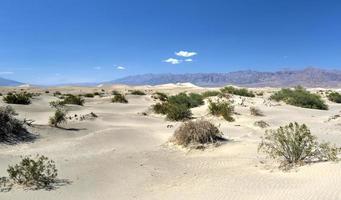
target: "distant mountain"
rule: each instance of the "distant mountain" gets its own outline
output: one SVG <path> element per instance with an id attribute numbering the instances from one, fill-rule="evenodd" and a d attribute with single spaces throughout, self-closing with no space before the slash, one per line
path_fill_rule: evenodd
<path id="1" fill-rule="evenodd" d="M 132 85 L 154 85 L 170 83 L 189 82 L 201 86 L 221 86 L 229 84 L 252 87 L 263 87 L 267 86 L 272 87 L 287 87 L 299 85 L 307 87 L 341 87 L 341 70 L 326 70 L 310 67 L 302 70 L 286 70 L 274 72 L 263 72 L 247 70 L 248 71 L 240 71 L 225 73 L 204 73 L 182 74 L 149 74 L 130 76 L 112 81 L 109 83 L 116 83 Z"/>
<path id="2" fill-rule="evenodd" d="M 25 83 L 18 82 L 16 81 L 3 78 L 0 77 L 0 86 L 17 86 L 22 85 Z"/>

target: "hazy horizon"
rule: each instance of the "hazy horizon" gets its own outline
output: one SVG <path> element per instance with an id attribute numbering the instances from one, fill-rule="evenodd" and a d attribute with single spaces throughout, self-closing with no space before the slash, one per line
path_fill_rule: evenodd
<path id="1" fill-rule="evenodd" d="M 258 1 L 249 0 L 241 1 L 168 1 L 93 1 L 67 0 L 55 1 L 38 0 L 34 1 L 5 0 L 0 2 L 0 77 L 27 83 L 45 85 L 69 83 L 98 82 L 108 81 L 131 75 L 153 73 L 204 73 L 229 72 L 242 70 L 273 71 L 288 69 L 296 70 L 314 66 L 324 69 L 341 69 L 341 29 L 338 25 L 341 18 L 341 3 L 328 4 L 324 1 L 294 1 L 276 2 L 268 0 Z"/>

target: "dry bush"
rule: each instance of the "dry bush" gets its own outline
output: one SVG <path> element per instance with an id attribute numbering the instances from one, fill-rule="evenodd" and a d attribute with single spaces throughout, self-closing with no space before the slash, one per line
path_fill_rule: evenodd
<path id="1" fill-rule="evenodd" d="M 258 150 L 263 152 L 267 154 L 270 158 L 276 159 L 280 159 L 282 167 L 291 167 L 296 165 L 318 161 L 326 161 L 330 160 L 335 161 L 337 160 L 337 156 L 338 150 L 335 146 L 331 146 L 329 143 L 318 143 L 316 137 L 312 135 L 310 131 L 305 124 L 299 125 L 297 122 L 281 127 L 276 130 L 270 130 L 266 131 L 265 135 L 262 139 L 262 141 L 259 145 Z"/>
<path id="2" fill-rule="evenodd" d="M 266 122 L 262 120 L 258 121 L 257 121 L 253 124 L 256 126 L 260 127 L 261 128 L 265 128 L 269 127 L 269 124 Z"/>
<path id="3" fill-rule="evenodd" d="M 216 143 L 223 140 L 221 131 L 213 124 L 208 121 L 204 120 L 198 120 L 196 121 L 192 121 L 184 122 L 180 127 L 176 129 L 175 133 L 174 133 L 172 141 L 176 144 L 186 147 L 190 145 L 195 145 L 193 146 L 200 145 L 211 144 Z"/>
<path id="4" fill-rule="evenodd" d="M 263 112 L 258 109 L 259 108 L 254 107 L 250 107 L 250 114 L 254 116 L 264 116 L 264 114 L 262 113 Z"/>

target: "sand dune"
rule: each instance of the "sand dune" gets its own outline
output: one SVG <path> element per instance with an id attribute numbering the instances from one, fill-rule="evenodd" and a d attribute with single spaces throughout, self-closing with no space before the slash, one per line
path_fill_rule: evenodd
<path id="1" fill-rule="evenodd" d="M 341 105 L 329 102 L 330 109 L 325 111 L 300 108 L 284 104 L 264 103 L 270 93 L 265 93 L 264 97 L 246 98 L 244 107 L 238 103 L 245 97 L 234 96 L 236 112 L 240 114 L 235 116 L 236 122 L 227 122 L 222 119 L 208 115 L 207 104 L 191 110 L 195 117 L 205 117 L 220 127 L 225 136 L 229 141 L 220 146 L 203 150 L 186 150 L 167 143 L 174 131 L 181 123 L 166 121 L 163 116 L 149 112 L 149 107 L 156 102 L 150 97 L 153 91 L 157 90 L 173 93 L 184 91 L 202 91 L 207 89 L 196 87 L 190 84 L 168 84 L 154 87 L 130 87 L 122 85 L 109 86 L 104 88 L 107 93 L 114 88 L 124 91 L 135 88 L 144 88 L 149 95 L 143 96 L 127 95 L 129 104 L 110 104 L 110 96 L 87 98 L 84 106 L 69 106 L 69 115 L 79 115 L 93 112 L 98 115 L 98 119 L 85 121 L 73 120 L 64 126 L 70 130 L 48 127 L 48 118 L 54 112 L 47 103 L 58 98 L 46 93 L 34 98 L 31 105 L 13 105 L 20 118 L 27 118 L 35 120 L 35 126 L 28 129 L 39 136 L 34 142 L 14 145 L 0 145 L 0 175 L 5 175 L 7 166 L 18 161 L 21 155 L 43 154 L 56 161 L 60 177 L 72 182 L 50 191 L 41 190 L 33 191 L 26 191 L 21 188 L 14 188 L 11 192 L 0 193 L 0 199 L 26 199 L 30 200 L 45 199 L 159 199 L 248 199 L 271 200 L 304 199 L 317 200 L 321 199 L 336 200 L 341 199 L 341 173 L 341 163 L 317 163 L 297 168 L 289 172 L 284 172 L 278 169 L 276 163 L 269 162 L 264 155 L 257 153 L 257 146 L 265 130 L 253 125 L 255 121 L 262 119 L 270 124 L 272 129 L 292 121 L 306 123 L 320 140 L 330 141 L 341 147 L 341 118 L 327 121 L 332 116 L 340 113 Z M 70 88 L 53 88 L 48 90 L 58 90 L 64 92 L 84 93 L 99 90 L 99 88 L 74 87 Z M 264 112 L 264 117 L 250 116 L 249 106 L 255 106 Z M 256 89 L 271 92 L 271 88 L 263 89 Z M 147 116 L 141 115 L 142 112 L 148 112 Z M 170 124 L 175 126 L 171 128 L 166 127 Z M 32 88 L 35 92 L 41 90 Z"/>

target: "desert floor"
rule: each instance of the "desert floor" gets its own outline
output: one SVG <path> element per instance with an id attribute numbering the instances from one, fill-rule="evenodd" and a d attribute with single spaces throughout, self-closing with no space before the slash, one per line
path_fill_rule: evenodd
<path id="1" fill-rule="evenodd" d="M 83 200 L 90 199 L 179 199 L 249 199 L 256 200 L 320 199 L 337 200 L 341 199 L 341 163 L 325 162 L 307 165 L 285 172 L 278 169 L 278 163 L 271 162 L 262 154 L 257 154 L 257 146 L 265 130 L 253 125 L 256 120 L 263 120 L 269 123 L 271 129 L 295 121 L 306 124 L 320 140 L 329 141 L 341 147 L 341 118 L 328 120 L 332 116 L 340 114 L 341 106 L 328 101 L 329 111 L 324 111 L 301 108 L 267 101 L 268 91 L 263 97 L 245 98 L 245 106 L 240 105 L 241 97 L 235 96 L 235 110 L 241 115 L 235 115 L 236 122 L 227 122 L 222 119 L 208 115 L 207 104 L 191 110 L 196 118 L 203 117 L 220 126 L 221 130 L 229 141 L 217 147 L 211 147 L 204 150 L 187 150 L 167 143 L 174 131 L 181 123 L 165 121 L 164 116 L 153 114 L 149 107 L 156 102 L 150 95 L 155 91 L 163 91 L 171 94 L 183 91 L 199 91 L 208 90 L 188 85 L 164 85 L 157 87 L 137 87 L 148 92 L 146 96 L 127 95 L 128 104 L 110 103 L 110 96 L 104 97 L 86 98 L 85 106 L 69 106 L 69 115 L 78 116 L 93 112 L 99 116 L 93 120 L 71 120 L 61 129 L 48 127 L 48 119 L 55 111 L 49 107 L 49 102 L 58 99 L 51 94 L 57 90 L 66 93 L 77 93 L 100 90 L 100 88 L 71 87 L 67 88 L 49 88 L 50 93 L 35 97 L 30 105 L 12 105 L 19 114 L 19 118 L 35 119 L 34 126 L 29 128 L 30 132 L 38 135 L 37 139 L 31 142 L 12 145 L 0 144 L 0 176 L 5 176 L 8 165 L 17 163 L 22 155 L 44 154 L 55 161 L 59 172 L 59 178 L 69 181 L 62 183 L 53 190 L 27 190 L 17 187 L 10 191 L 0 193 L 0 199 L 28 199 L 32 200 L 49 199 L 79 199 Z M 250 105 L 258 108 L 266 115 L 262 117 L 251 116 L 249 110 Z M 132 88 L 125 86 L 111 86 L 103 89 L 108 92 L 114 89 L 125 91 Z M 12 88 L 2 88 L 3 92 Z M 257 90 L 272 91 L 265 88 Z M 28 89 L 38 91 L 43 89 Z M 171 124 L 175 127 L 167 128 Z M 1 99 L 0 105 L 4 105 Z M 141 115 L 145 111 L 147 115 Z"/>

